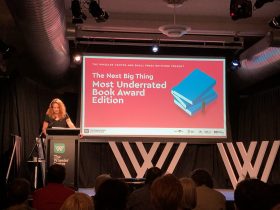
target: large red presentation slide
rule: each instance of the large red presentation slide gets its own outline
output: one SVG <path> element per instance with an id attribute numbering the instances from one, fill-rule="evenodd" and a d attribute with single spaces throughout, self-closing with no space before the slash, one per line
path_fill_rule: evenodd
<path id="1" fill-rule="evenodd" d="M 112 56 L 106 55 L 89 55 L 83 57 L 83 66 L 81 108 L 81 133 L 85 136 L 138 137 L 199 138 L 226 138 L 226 127 L 225 62 L 224 58 L 157 57 L 125 56 L 116 55 Z"/>

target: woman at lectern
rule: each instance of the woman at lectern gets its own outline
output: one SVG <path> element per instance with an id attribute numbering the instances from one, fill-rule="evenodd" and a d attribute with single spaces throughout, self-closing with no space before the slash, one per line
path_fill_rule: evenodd
<path id="1" fill-rule="evenodd" d="M 56 98 L 52 100 L 46 113 L 45 118 L 43 124 L 42 130 L 42 134 L 46 135 L 47 134 L 46 130 L 47 128 L 58 127 L 67 128 L 67 127 L 71 128 L 75 128 L 75 125 L 74 125 L 66 111 L 66 108 L 64 104 L 60 99 Z"/>

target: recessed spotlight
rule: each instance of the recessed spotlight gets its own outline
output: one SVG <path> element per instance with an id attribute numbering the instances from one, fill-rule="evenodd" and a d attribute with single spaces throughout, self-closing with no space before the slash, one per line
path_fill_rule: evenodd
<path id="1" fill-rule="evenodd" d="M 241 66 L 239 59 L 236 58 L 232 60 L 231 63 L 231 68 L 232 70 L 236 70 L 240 68 Z"/>
<path id="2" fill-rule="evenodd" d="M 79 64 L 82 62 L 82 56 L 79 54 L 77 54 L 73 56 L 73 59 L 74 63 Z"/>
<path id="3" fill-rule="evenodd" d="M 152 46 L 152 50 L 155 54 L 156 53 L 159 51 L 159 46 L 156 44 Z"/>

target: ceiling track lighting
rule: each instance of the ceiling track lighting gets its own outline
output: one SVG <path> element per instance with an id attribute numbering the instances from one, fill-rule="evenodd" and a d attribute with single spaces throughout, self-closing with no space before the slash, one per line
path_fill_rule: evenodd
<path id="1" fill-rule="evenodd" d="M 104 22 L 108 20 L 109 16 L 107 12 L 100 7 L 99 3 L 98 3 L 94 0 L 90 0 L 89 7 L 89 11 L 91 15 L 95 18 L 96 22 Z"/>
<path id="2" fill-rule="evenodd" d="M 75 24 L 82 24 L 84 19 L 85 21 L 87 17 L 84 13 L 83 13 L 81 9 L 80 2 L 79 0 L 72 0 L 71 4 L 72 18 L 72 23 Z"/>
<path id="3" fill-rule="evenodd" d="M 230 5 L 230 15 L 232 19 L 233 20 L 237 20 L 243 18 L 247 18 L 252 16 L 252 4 L 251 0 L 231 0 Z"/>

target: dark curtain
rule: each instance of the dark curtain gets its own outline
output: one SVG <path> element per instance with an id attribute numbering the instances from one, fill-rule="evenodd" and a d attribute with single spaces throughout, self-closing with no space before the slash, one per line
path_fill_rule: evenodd
<path id="1" fill-rule="evenodd" d="M 22 77 L 18 78 L 3 79 L 0 83 L 0 143 L 1 161 L 5 159 L 3 157 L 12 145 L 11 136 L 13 134 L 19 135 L 22 139 L 24 156 L 26 160 L 34 145 L 36 136 L 40 134 L 42 124 L 45 112 L 51 100 L 56 97 L 61 98 L 65 103 L 67 107 L 67 111 L 74 122 L 79 122 L 79 104 L 80 100 L 78 92 L 67 92 L 67 88 L 63 91 L 50 87 L 46 87 L 31 80 Z M 250 96 L 236 98 L 230 101 L 229 108 L 229 123 L 231 130 L 233 141 L 240 141 L 249 142 L 255 140 L 275 140 L 280 139 L 280 87 Z M 213 174 L 216 187 L 225 188 L 230 188 L 231 186 L 227 173 L 221 158 L 216 144 L 206 144 L 196 145 L 192 144 L 187 146 L 175 169 L 174 174 L 178 176 L 188 176 L 192 170 L 199 167 L 208 169 Z M 79 166 L 80 182 L 80 187 L 88 187 L 93 185 L 95 177 L 102 173 L 109 173 L 116 177 L 124 177 L 108 143 L 90 143 L 81 143 L 80 148 L 80 162 Z M 275 182 L 280 180 L 278 169 L 280 158 L 278 153 L 269 180 Z M 121 145 L 119 147 L 121 153 L 128 164 L 128 168 L 132 168 L 131 163 L 129 163 L 127 155 Z M 178 144 L 173 147 L 166 164 L 163 168 L 167 168 L 169 162 Z M 152 162 L 155 164 L 160 154 L 160 148 Z M 148 143 L 144 145 L 149 150 L 151 144 Z M 141 166 L 141 157 L 137 157 Z M 6 170 L 2 166 L 1 171 Z M 135 172 L 132 172 L 132 176 L 135 176 Z"/>
<path id="2" fill-rule="evenodd" d="M 232 188 L 230 180 L 216 144 L 202 144 L 198 145 L 192 144 L 188 144 L 178 162 L 177 166 L 174 171 L 173 174 L 179 177 L 188 177 L 193 170 L 197 168 L 205 168 L 213 175 L 214 181 L 214 186 L 220 188 Z M 82 143 L 80 147 L 81 154 L 80 165 L 80 186 L 87 187 L 94 186 L 95 177 L 102 173 L 108 173 L 115 177 L 124 177 L 109 145 L 102 143 L 89 143 Z M 136 173 L 128 157 L 128 156 L 121 143 L 117 143 L 120 152 L 132 177 L 136 177 Z M 162 169 L 166 171 L 179 144 L 175 143 L 163 165 Z M 156 165 L 160 155 L 165 145 L 166 144 L 162 143 L 156 153 L 152 161 L 153 165 Z M 134 153 L 140 166 L 143 164 L 143 160 L 135 145 L 131 144 Z M 149 151 L 152 144 L 150 143 L 145 143 L 146 151 Z M 139 154 L 137 156 L 137 150 Z"/>
<path id="3" fill-rule="evenodd" d="M 235 123 L 239 123 L 238 124 L 236 132 L 237 140 L 249 141 L 256 140 L 273 140 L 280 139 L 280 88 L 277 88 L 269 90 L 250 96 L 241 96 L 239 102 L 239 108 L 238 121 Z"/>
<path id="4" fill-rule="evenodd" d="M 1 163 L 5 165 L 11 154 L 12 143 L 12 139 L 15 134 L 21 137 L 23 152 L 23 156 L 22 165 L 25 165 L 26 162 L 31 153 L 32 149 L 35 144 L 35 140 L 40 134 L 43 120 L 47 109 L 51 100 L 56 97 L 61 98 L 67 106 L 70 101 L 71 103 L 67 111 L 72 118 L 73 115 L 75 123 L 77 103 L 77 94 L 61 93 L 51 88 L 45 87 L 29 79 L 21 77 L 16 78 L 2 79 L 0 83 L 0 145 Z M 1 179 L 7 170 L 7 167 L 1 167 Z M 24 168 L 21 173 L 25 173 Z"/>

